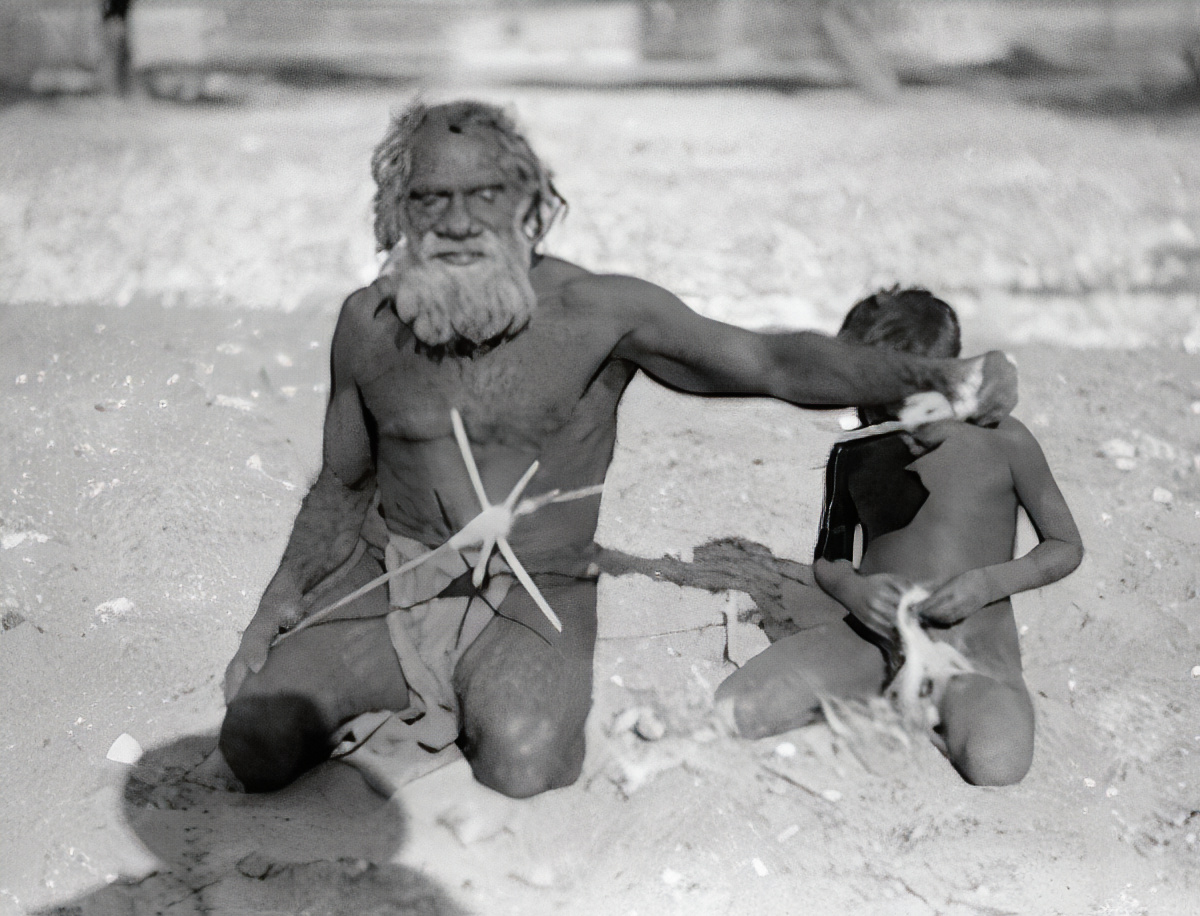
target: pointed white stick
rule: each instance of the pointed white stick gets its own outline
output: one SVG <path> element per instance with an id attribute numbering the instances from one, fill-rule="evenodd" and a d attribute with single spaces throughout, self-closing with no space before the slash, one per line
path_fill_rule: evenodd
<path id="1" fill-rule="evenodd" d="M 476 465 L 463 422 L 457 408 L 451 408 L 451 415 L 452 424 L 456 440 L 465 463 L 471 482 L 483 509 L 488 509 L 491 505 L 484 489 L 478 469 Z"/>
<path id="2" fill-rule="evenodd" d="M 476 589 L 480 588 L 483 582 L 491 556 L 493 550 L 498 539 L 490 536 L 485 539 L 473 571 L 472 578 L 473 585 Z"/>
<path id="3" fill-rule="evenodd" d="M 567 501 L 601 494 L 604 486 L 600 484 L 565 492 L 554 490 L 522 501 L 521 496 L 539 468 L 539 462 L 535 459 L 516 483 L 502 504 L 494 506 L 488 501 L 461 417 L 456 408 L 451 408 L 451 417 L 454 434 L 474 489 L 483 510 L 441 546 L 379 576 L 330 605 L 307 617 L 294 627 L 277 635 L 271 646 L 326 619 L 335 611 L 383 584 L 414 569 L 439 552 L 447 550 L 458 551 L 479 545 L 481 552 L 472 572 L 472 584 L 477 588 L 482 585 L 492 550 L 498 547 L 513 572 L 554 628 L 561 633 L 562 623 L 518 559 L 506 539 L 515 517 L 531 513 L 550 503 Z"/>
<path id="4" fill-rule="evenodd" d="M 408 572 L 425 562 L 437 553 L 447 548 L 448 544 L 421 555 L 397 568 L 384 573 L 332 604 L 315 613 L 308 616 L 291 629 L 279 633 L 272 642 L 272 647 L 278 644 L 288 637 L 320 622 L 337 610 L 392 579 Z"/>
<path id="5" fill-rule="evenodd" d="M 520 498 L 524 490 L 534 475 L 539 467 L 539 460 L 534 460 L 527 470 L 518 481 L 504 501 L 504 505 L 507 510 L 512 513 Z"/>
<path id="6" fill-rule="evenodd" d="M 516 556 L 506 539 L 500 538 L 497 542 L 497 546 L 518 579 L 533 599 L 549 622 L 559 632 L 563 631 L 561 621 L 545 599 L 536 585 Z"/>

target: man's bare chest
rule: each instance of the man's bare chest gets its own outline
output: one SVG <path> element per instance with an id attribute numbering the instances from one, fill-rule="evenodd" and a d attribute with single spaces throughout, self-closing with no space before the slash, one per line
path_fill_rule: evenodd
<path id="1" fill-rule="evenodd" d="M 365 408 L 381 436 L 420 443 L 450 435 L 450 408 L 458 408 L 473 439 L 534 447 L 569 423 L 583 400 L 603 399 L 611 385 L 599 384 L 610 371 L 606 367 L 609 349 L 580 331 L 549 323 L 541 328 L 532 326 L 513 340 L 475 357 L 433 356 L 418 351 L 409 339 L 375 350 L 359 387 Z M 611 395 L 613 412 L 620 392 L 618 387 Z"/>

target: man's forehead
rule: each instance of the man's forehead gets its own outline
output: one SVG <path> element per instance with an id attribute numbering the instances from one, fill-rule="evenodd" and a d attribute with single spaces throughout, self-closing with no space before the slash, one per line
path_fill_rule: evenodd
<path id="1" fill-rule="evenodd" d="M 480 181 L 486 183 L 518 177 L 517 159 L 502 146 L 492 129 L 478 125 L 449 125 L 442 119 L 430 119 L 414 134 L 411 152 L 412 160 L 411 184 L 456 184 Z"/>

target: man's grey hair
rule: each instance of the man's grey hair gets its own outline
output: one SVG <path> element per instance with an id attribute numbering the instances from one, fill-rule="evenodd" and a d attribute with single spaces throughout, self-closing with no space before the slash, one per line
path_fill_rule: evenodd
<path id="1" fill-rule="evenodd" d="M 430 107 L 417 100 L 401 113 L 393 115 L 386 134 L 374 151 L 371 162 L 371 171 L 377 187 L 374 199 L 374 229 L 378 250 L 388 251 L 403 238 L 401 216 L 412 168 L 412 147 L 415 133 L 432 118 L 445 122 L 448 130 L 455 133 L 489 131 L 511 160 L 518 180 L 534 198 L 524 218 L 523 229 L 535 246 L 546 235 L 556 218 L 566 207 L 566 201 L 554 186 L 551 172 L 534 152 L 510 115 L 498 106 L 476 101 L 463 100 Z"/>

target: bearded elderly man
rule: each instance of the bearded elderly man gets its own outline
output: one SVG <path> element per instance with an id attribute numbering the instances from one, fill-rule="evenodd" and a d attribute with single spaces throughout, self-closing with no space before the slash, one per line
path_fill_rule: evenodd
<path id="1" fill-rule="evenodd" d="M 994 422 L 1007 413 L 1016 401 L 1016 372 L 999 352 L 967 361 L 925 359 L 848 344 L 817 333 L 756 333 L 700 317 L 665 289 L 628 276 L 599 275 L 536 250 L 563 202 L 542 163 L 502 109 L 464 100 L 434 107 L 417 104 L 395 118 L 373 157 L 376 238 L 390 259 L 377 281 L 346 299 L 333 336 L 331 393 L 324 428 L 323 465 L 297 516 L 283 559 L 226 673 L 227 712 L 219 741 L 224 758 L 249 791 L 276 790 L 330 755 L 348 721 L 381 709 L 413 725 L 415 740 L 432 749 L 457 742 L 479 782 L 516 798 L 571 784 L 581 772 L 597 622 L 595 568 L 590 566 L 602 484 L 612 457 L 619 399 L 638 369 L 672 388 L 701 395 L 767 396 L 810 407 L 895 404 L 919 392 L 938 391 L 979 422 Z M 472 580 L 473 554 L 417 570 L 358 598 L 320 625 L 297 628 L 306 615 L 445 542 L 480 513 L 480 501 L 455 437 L 451 410 L 459 412 L 489 501 L 501 501 L 536 459 L 528 495 L 590 488 L 591 497 L 552 503 L 516 520 L 507 536 L 516 565 L 494 556 L 482 581 Z M 561 620 L 561 631 L 550 625 L 531 592 L 539 591 Z M 513 578 L 523 564 L 534 588 Z"/>

